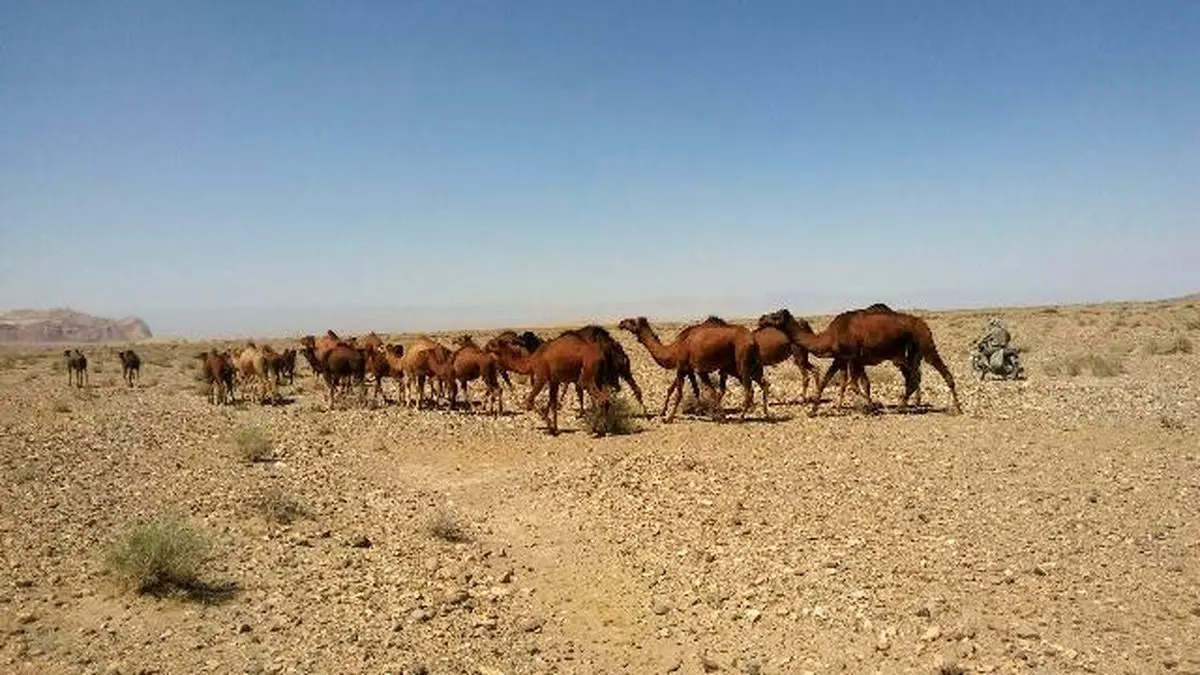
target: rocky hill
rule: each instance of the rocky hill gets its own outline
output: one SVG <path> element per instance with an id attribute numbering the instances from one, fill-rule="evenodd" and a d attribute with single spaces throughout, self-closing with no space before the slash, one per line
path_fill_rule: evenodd
<path id="1" fill-rule="evenodd" d="M 146 339 L 152 337 L 149 326 L 139 318 L 133 317 L 114 319 L 93 316 L 68 309 L 52 309 L 48 310 L 14 310 L 0 314 L 0 343 L 35 343 L 126 341 Z"/>

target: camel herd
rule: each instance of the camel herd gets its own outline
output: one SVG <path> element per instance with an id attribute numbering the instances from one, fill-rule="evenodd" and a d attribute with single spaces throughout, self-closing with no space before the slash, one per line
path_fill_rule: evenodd
<path id="1" fill-rule="evenodd" d="M 330 329 L 323 337 L 301 337 L 298 349 L 278 350 L 251 342 L 236 352 L 211 350 L 198 355 L 213 404 L 232 402 L 236 381 L 251 387 L 262 402 L 279 400 L 279 383 L 293 381 L 296 357 L 301 354 L 326 386 L 330 408 L 338 394 L 358 385 L 360 399 L 365 401 L 368 382 L 373 382 L 372 402 L 378 402 L 385 378 L 395 380 L 401 404 L 419 409 L 442 402 L 451 409 L 472 407 L 469 384 L 482 381 L 484 410 L 495 415 L 502 413 L 505 387 L 513 389 L 509 373 L 527 376 L 530 384 L 521 407 L 532 411 L 542 390 L 548 391 L 549 404 L 539 411 L 552 435 L 558 433 L 558 412 L 572 384 L 582 412 L 586 395 L 601 412 L 611 404 L 612 395 L 625 384 L 645 413 L 642 391 L 632 375 L 629 355 L 604 327 L 590 325 L 545 339 L 531 332 L 505 331 L 481 346 L 466 334 L 446 346 L 428 336 L 420 336 L 407 345 L 387 345 L 376 333 L 343 339 Z M 658 365 L 675 373 L 659 415 L 669 423 L 679 410 L 686 384 L 700 400 L 700 383 L 718 411 L 730 376 L 743 385 L 742 418 L 753 408 L 757 385 L 764 417 L 769 417 L 769 387 L 763 369 L 792 360 L 802 373 L 802 396 L 811 402 L 810 414 L 816 414 L 823 392 L 835 375 L 843 375 L 838 401 L 842 403 L 848 386 L 874 406 L 865 367 L 890 362 L 898 368 L 906 385 L 900 404 L 905 407 L 919 391 L 922 361 L 928 361 L 944 379 L 950 391 L 953 412 L 962 412 L 953 377 L 939 354 L 927 323 L 918 317 L 879 304 L 838 314 L 821 333 L 785 309 L 762 315 L 754 330 L 713 317 L 683 328 L 668 345 L 662 342 L 645 317 L 623 319 L 617 327 L 632 334 Z M 821 377 L 809 357 L 833 360 Z"/>
<path id="2" fill-rule="evenodd" d="M 321 337 L 303 336 L 297 348 L 276 349 L 250 341 L 238 350 L 209 350 L 196 356 L 213 405 L 233 403 L 236 386 L 252 392 L 262 402 L 279 402 L 281 383 L 293 384 L 297 357 L 302 354 L 314 373 L 325 382 L 331 409 L 338 394 L 358 385 L 360 400 L 365 401 L 368 382 L 373 382 L 372 404 L 378 402 L 386 378 L 395 380 L 401 404 L 418 409 L 442 403 L 451 409 L 472 407 L 469 384 L 482 381 L 484 410 L 496 416 L 503 412 L 504 389 L 514 390 L 509 373 L 528 376 L 529 386 L 522 407 L 529 412 L 544 389 L 550 401 L 540 412 L 551 434 L 558 433 L 558 412 L 570 386 L 574 386 L 580 412 L 584 410 L 585 394 L 602 413 L 611 405 L 612 395 L 625 384 L 645 414 L 644 394 L 632 375 L 630 359 L 621 344 L 603 327 L 590 325 L 545 339 L 531 332 L 504 331 L 481 346 L 466 334 L 454 339 L 450 348 L 425 335 L 404 346 L 387 344 L 375 333 L 343 339 L 331 330 Z M 826 387 L 837 374 L 843 375 L 838 398 L 840 406 L 850 386 L 874 408 L 866 367 L 891 362 L 901 373 L 905 386 L 899 405 L 907 406 L 914 395 L 920 400 L 921 362 L 928 361 L 946 381 L 952 400 L 952 412 L 962 412 L 954 379 L 938 352 L 928 325 L 921 318 L 879 304 L 840 313 L 820 333 L 785 308 L 761 316 L 753 330 L 713 316 L 683 328 L 669 344 L 662 342 L 645 316 L 620 320 L 618 328 L 633 335 L 658 365 L 674 373 L 659 415 L 668 423 L 676 417 L 687 384 L 697 400 L 701 400 L 701 382 L 713 409 L 720 412 L 728 378 L 734 378 L 743 386 L 742 419 L 753 407 L 757 385 L 764 418 L 769 418 L 770 387 L 763 373 L 766 367 L 793 361 L 801 372 L 802 398 L 811 402 L 810 414 L 816 414 Z M 63 352 L 71 386 L 85 387 L 88 365 L 86 356 L 76 349 Z M 132 388 L 139 379 L 141 360 L 131 349 L 119 352 L 124 382 Z M 832 360 L 821 376 L 810 357 Z"/>

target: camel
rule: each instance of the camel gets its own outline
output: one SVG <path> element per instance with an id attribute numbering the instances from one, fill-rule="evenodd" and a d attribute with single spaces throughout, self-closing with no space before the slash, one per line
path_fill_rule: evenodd
<path id="1" fill-rule="evenodd" d="M 610 392 L 600 384 L 615 380 L 615 375 L 607 372 L 608 365 L 603 348 L 569 332 L 544 343 L 532 352 L 513 340 L 494 341 L 489 344 L 489 353 L 494 354 L 505 369 L 531 376 L 531 388 L 525 399 L 525 410 L 533 410 L 536 397 L 549 384 L 549 402 L 547 410 L 543 415 L 551 435 L 558 435 L 557 417 L 559 402 L 559 386 L 573 382 L 581 384 L 597 406 L 606 412 L 610 402 Z"/>
<path id="2" fill-rule="evenodd" d="M 404 377 L 404 400 L 407 405 L 419 409 L 424 399 L 426 380 L 431 379 L 440 390 L 443 382 L 434 369 L 434 365 L 439 365 L 449 360 L 450 353 L 448 349 L 428 336 L 420 336 L 405 348 L 399 364 Z M 416 387 L 415 395 L 411 390 Z M 444 389 L 439 395 L 445 394 Z"/>
<path id="3" fill-rule="evenodd" d="M 277 376 L 278 382 L 286 378 L 288 385 L 294 384 L 294 378 L 297 349 L 288 347 L 279 356 L 278 363 Z"/>
<path id="4" fill-rule="evenodd" d="M 939 354 L 928 325 L 918 317 L 873 306 L 864 310 L 854 310 L 837 315 L 821 333 L 815 334 L 801 324 L 785 308 L 763 316 L 761 322 L 781 329 L 796 343 L 816 355 L 828 355 L 834 359 L 819 384 L 809 415 L 815 415 L 821 400 L 821 394 L 835 373 L 846 370 L 863 385 L 862 393 L 872 407 L 869 381 L 865 375 L 865 366 L 891 361 L 899 366 L 905 380 L 905 390 L 900 406 L 907 406 L 909 398 L 919 389 L 921 360 L 927 360 L 939 372 L 950 390 L 954 412 L 961 413 L 962 409 L 957 394 L 953 376 Z"/>
<path id="5" fill-rule="evenodd" d="M 255 380 L 258 384 L 258 394 L 260 403 L 269 399 L 277 401 L 280 397 L 275 376 L 278 354 L 268 346 L 260 347 L 250 340 L 242 351 L 234 357 L 234 367 L 238 376 L 246 381 Z"/>
<path id="6" fill-rule="evenodd" d="M 234 385 L 234 368 L 232 359 L 228 353 L 218 353 L 214 351 L 200 353 L 195 357 L 201 361 L 202 373 L 209 387 L 209 393 L 210 401 L 216 405 L 221 405 L 231 402 Z"/>
<path id="7" fill-rule="evenodd" d="M 641 390 L 632 376 L 630 359 L 622 346 L 612 336 L 606 329 L 597 325 L 589 325 L 567 332 L 600 346 L 603 351 L 608 362 L 608 372 L 614 376 L 612 382 L 600 383 L 610 385 L 614 390 L 619 390 L 621 380 L 625 381 L 629 386 L 644 415 L 647 411 L 643 398 Z M 583 390 L 576 384 L 576 392 L 578 400 L 580 414 L 583 414 Z M 561 394 L 564 399 L 567 393 L 565 386 Z"/>
<path id="8" fill-rule="evenodd" d="M 355 383 L 360 384 L 360 399 L 365 400 L 365 386 L 366 358 L 362 352 L 344 343 L 340 343 L 321 353 L 323 358 L 318 357 L 317 345 L 305 343 L 302 352 L 312 369 L 324 379 L 329 393 L 329 409 L 333 408 L 336 389 L 340 382 L 345 389 Z"/>
<path id="9" fill-rule="evenodd" d="M 380 350 L 383 348 L 384 344 L 383 340 L 373 331 L 368 334 L 368 335 L 357 341 L 357 347 L 366 350 Z"/>
<path id="10" fill-rule="evenodd" d="M 494 337 L 488 344 L 498 340 L 509 341 L 514 341 L 532 353 L 542 344 L 543 340 L 536 334 L 531 331 L 525 331 L 519 334 L 512 330 L 506 330 Z M 509 377 L 508 370 L 500 366 L 499 374 L 505 386 L 512 390 L 513 385 Z M 488 345 L 485 343 L 484 350 L 488 350 Z"/>
<path id="11" fill-rule="evenodd" d="M 682 387 L 685 377 L 691 381 L 694 393 L 699 396 L 694 377 L 697 373 L 710 391 L 714 389 L 707 375 L 714 371 L 734 375 L 743 386 L 745 394 L 741 412 L 741 420 L 753 405 L 753 383 L 757 383 L 762 391 L 764 417 L 769 418 L 769 387 L 763 376 L 763 362 L 759 348 L 749 329 L 728 323 L 717 317 L 710 317 L 703 322 L 685 327 L 670 346 L 663 345 L 644 316 L 620 321 L 619 327 L 634 334 L 660 366 L 675 370 L 676 378 L 668 390 L 662 413 L 665 423 L 673 420 L 682 399 Z M 667 409 L 674 394 L 675 401 L 668 415 Z"/>
<path id="12" fill-rule="evenodd" d="M 82 389 L 88 380 L 88 365 L 86 356 L 76 348 L 71 350 L 64 350 L 63 354 L 65 359 L 69 378 L 69 386 L 74 385 Z"/>
<path id="13" fill-rule="evenodd" d="M 404 350 L 402 346 L 389 346 L 381 345 L 376 348 L 367 349 L 359 348 L 366 361 L 365 366 L 366 372 L 374 377 L 374 387 L 372 397 L 372 405 L 376 403 L 382 392 L 382 382 L 385 377 L 390 377 L 396 380 L 399 392 L 403 387 L 403 372 L 401 363 Z M 386 394 L 383 394 L 385 404 L 387 401 Z"/>
<path id="14" fill-rule="evenodd" d="M 127 382 L 129 387 L 133 388 L 135 379 L 140 380 L 140 371 L 141 361 L 139 356 L 132 350 L 119 351 L 118 356 L 122 364 L 122 371 L 123 379 Z"/>
<path id="15" fill-rule="evenodd" d="M 486 387 L 486 404 L 488 409 L 498 416 L 503 410 L 503 392 L 499 385 L 498 374 L 499 367 L 496 356 L 480 348 L 469 335 L 462 335 L 453 342 L 457 347 L 449 362 L 454 374 L 450 390 L 450 408 L 455 408 L 458 386 L 461 385 L 466 408 L 470 410 L 469 382 L 476 379 L 482 379 Z"/>

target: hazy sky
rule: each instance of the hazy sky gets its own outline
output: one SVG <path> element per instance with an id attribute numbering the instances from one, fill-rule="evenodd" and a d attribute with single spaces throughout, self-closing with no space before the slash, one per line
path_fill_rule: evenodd
<path id="1" fill-rule="evenodd" d="M 637 310 L 653 315 L 717 311 L 756 313 L 784 300 L 802 312 L 876 300 L 919 306 L 1163 297 L 1200 288 L 1200 2 L 1011 1 L 829 2 L 450 0 L 390 2 L 90 2 L 0 1 L 0 308 L 63 306 L 100 314 L 138 314 L 161 334 L 300 328 L 292 323 L 374 321 L 384 331 L 423 322 L 515 321 L 567 319 Z"/>

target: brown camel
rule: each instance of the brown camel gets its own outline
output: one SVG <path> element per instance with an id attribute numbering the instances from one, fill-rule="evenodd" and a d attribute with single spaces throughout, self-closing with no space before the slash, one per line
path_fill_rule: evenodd
<path id="1" fill-rule="evenodd" d="M 486 408 L 496 416 L 503 412 L 503 391 L 500 387 L 498 377 L 499 365 L 496 356 L 480 348 L 469 335 L 462 335 L 453 342 L 457 347 L 450 360 L 454 376 L 450 390 L 450 409 L 455 407 L 458 387 L 461 386 L 466 407 L 469 411 L 472 406 L 469 393 L 469 384 L 472 380 L 480 379 L 484 382 L 486 389 Z"/>
<path id="2" fill-rule="evenodd" d="M 954 413 L 962 413 L 953 376 L 939 354 L 928 326 L 920 317 L 874 307 L 838 314 L 819 335 L 805 328 L 785 308 L 764 316 L 763 323 L 782 329 L 793 341 L 816 355 L 828 355 L 834 359 L 819 384 L 810 414 L 816 413 L 824 389 L 833 375 L 848 368 L 851 375 L 863 385 L 863 395 L 872 407 L 869 381 L 865 375 L 865 367 L 888 361 L 899 364 L 905 380 L 905 390 L 900 406 L 906 406 L 910 397 L 919 389 L 921 360 L 927 360 L 942 376 L 951 392 Z"/>
<path id="3" fill-rule="evenodd" d="M 489 345 L 490 351 L 506 369 L 531 376 L 531 388 L 525 399 L 525 410 L 533 410 L 536 399 L 544 387 L 549 386 L 549 404 L 543 415 L 551 435 L 558 435 L 559 387 L 572 382 L 581 384 L 598 407 L 605 413 L 610 403 L 610 393 L 601 383 L 614 381 L 615 375 L 608 373 L 604 351 L 597 345 L 571 333 L 566 333 L 542 344 L 536 351 L 531 352 L 516 341 L 494 341 Z"/>
<path id="4" fill-rule="evenodd" d="M 77 349 L 63 351 L 68 372 L 69 380 L 69 386 L 74 385 L 82 389 L 88 381 L 88 363 L 85 355 Z"/>
<path id="5" fill-rule="evenodd" d="M 213 350 L 199 354 L 195 357 L 201 361 L 202 374 L 209 387 L 209 397 L 211 402 L 216 405 L 223 405 L 231 402 L 234 388 L 234 367 L 232 357 L 226 352 L 221 354 Z"/>
<path id="6" fill-rule="evenodd" d="M 119 351 L 117 355 L 122 365 L 122 377 L 127 383 L 129 387 L 133 388 L 135 380 L 140 380 L 140 373 L 141 359 L 134 351 L 130 350 Z"/>
<path id="7" fill-rule="evenodd" d="M 488 349 L 488 345 L 497 340 L 510 341 L 514 341 L 526 349 L 531 353 L 541 346 L 543 340 L 536 334 L 531 331 L 525 331 L 519 334 L 512 330 L 506 330 L 496 336 L 484 346 L 486 352 Z M 499 374 L 504 385 L 512 391 L 513 385 L 509 377 L 508 370 L 501 366 L 499 370 Z"/>
<path id="8" fill-rule="evenodd" d="M 741 413 L 742 420 L 753 404 L 753 384 L 757 383 L 762 391 L 764 417 L 769 418 L 769 387 L 763 376 L 763 363 L 759 349 L 750 329 L 728 323 L 717 317 L 710 317 L 703 322 L 685 327 L 670 346 L 663 345 L 644 316 L 620 321 L 619 327 L 634 334 L 660 366 L 676 370 L 676 379 L 669 388 L 664 406 L 664 421 L 672 421 L 682 399 L 682 386 L 685 378 L 691 380 L 694 393 L 699 394 L 693 376 L 698 373 L 709 391 L 714 390 L 708 374 L 714 372 L 734 375 L 742 385 L 745 393 Z M 670 413 L 665 413 L 673 395 L 676 399 Z M 720 407 L 719 392 L 716 404 Z"/>
<path id="9" fill-rule="evenodd" d="M 398 392 L 403 388 L 403 371 L 401 363 L 404 350 L 402 346 L 386 346 L 382 345 L 376 348 L 359 350 L 366 360 L 365 368 L 367 373 L 374 377 L 374 387 L 372 397 L 372 404 L 376 403 L 382 392 L 382 382 L 385 377 L 392 377 L 397 383 Z M 383 394 L 384 401 L 387 402 L 386 394 Z"/>
<path id="10" fill-rule="evenodd" d="M 602 382 L 601 386 L 609 386 L 615 391 L 619 391 L 621 379 L 629 385 L 635 399 L 645 415 L 646 409 L 641 390 L 634 379 L 631 370 L 631 363 L 628 355 L 623 348 L 606 329 L 597 325 L 588 325 L 578 329 L 567 331 L 587 341 L 598 345 L 603 350 L 608 367 L 606 371 L 614 376 L 611 382 Z M 583 390 L 576 384 L 576 391 L 580 414 L 583 414 Z M 561 394 L 564 399 L 568 392 L 565 387 Z"/>
<path id="11" fill-rule="evenodd" d="M 294 384 L 294 378 L 297 349 L 288 347 L 279 355 L 278 364 L 278 378 L 281 382 L 284 378 L 289 385 Z"/>
<path id="12" fill-rule="evenodd" d="M 301 352 L 305 357 L 313 371 L 324 379 L 329 393 L 329 409 L 333 408 L 336 390 L 339 383 L 346 389 L 356 382 L 360 387 L 360 400 L 365 401 L 365 388 L 366 358 L 362 352 L 345 344 L 340 343 L 322 353 L 324 358 L 319 358 L 316 345 L 305 344 Z"/>

